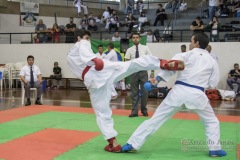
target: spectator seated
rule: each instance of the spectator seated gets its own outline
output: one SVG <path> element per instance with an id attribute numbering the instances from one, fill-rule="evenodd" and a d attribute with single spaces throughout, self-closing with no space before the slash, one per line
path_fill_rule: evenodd
<path id="1" fill-rule="evenodd" d="M 116 15 L 112 14 L 111 13 L 111 17 L 107 20 L 105 29 L 109 31 L 110 34 L 113 27 L 114 29 L 115 27 L 115 32 L 118 31 L 119 26 L 118 17 Z"/>
<path id="2" fill-rule="evenodd" d="M 95 18 L 94 18 L 92 13 L 90 13 L 88 19 L 88 30 L 90 30 L 97 31 L 98 29 L 98 27 L 97 27 Z"/>
<path id="3" fill-rule="evenodd" d="M 220 7 L 220 8 L 217 12 L 219 16 L 223 18 L 228 17 L 230 13 L 230 9 L 228 8 L 226 4 L 222 4 Z"/>
<path id="4" fill-rule="evenodd" d="M 106 9 L 103 13 L 101 18 L 101 22 L 99 23 L 106 23 L 106 22 L 110 17 L 111 8 L 110 7 L 106 7 Z"/>
<path id="5" fill-rule="evenodd" d="M 142 28 L 140 27 L 150 26 L 150 24 L 146 16 L 145 17 L 145 12 L 142 12 L 139 17 L 138 22 L 139 27 Z"/>
<path id="6" fill-rule="evenodd" d="M 88 27 L 88 20 L 87 15 L 84 15 L 83 19 L 80 21 L 79 29 L 86 29 L 87 31 Z"/>
<path id="7" fill-rule="evenodd" d="M 183 1 L 180 5 L 179 7 L 179 11 L 182 12 L 187 10 L 187 3 Z"/>

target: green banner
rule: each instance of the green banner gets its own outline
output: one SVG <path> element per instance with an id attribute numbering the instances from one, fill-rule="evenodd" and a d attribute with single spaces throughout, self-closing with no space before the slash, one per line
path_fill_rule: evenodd
<path id="1" fill-rule="evenodd" d="M 97 53 L 98 51 L 98 45 L 103 45 L 104 51 L 105 52 L 107 52 L 107 47 L 108 43 L 112 42 L 113 43 L 115 48 L 113 49 L 118 53 L 116 54 L 120 54 L 122 58 L 123 61 L 124 59 L 124 53 L 120 53 L 120 42 L 118 41 L 113 41 L 115 42 L 109 41 L 108 41 L 96 39 L 91 38 L 91 47 L 94 53 Z M 140 44 L 146 45 L 147 40 L 146 36 L 142 36 L 140 42 Z M 129 46 L 130 48 L 133 44 L 132 40 L 130 38 L 129 42 Z"/>

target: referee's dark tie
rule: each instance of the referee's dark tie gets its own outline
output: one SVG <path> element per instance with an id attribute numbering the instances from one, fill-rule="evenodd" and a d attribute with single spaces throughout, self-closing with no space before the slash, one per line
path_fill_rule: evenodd
<path id="1" fill-rule="evenodd" d="M 138 45 L 136 45 L 136 51 L 135 58 L 139 58 L 139 54 Z"/>
<path id="2" fill-rule="evenodd" d="M 33 73 L 32 66 L 30 66 L 30 81 L 31 89 L 34 85 L 34 80 Z"/>

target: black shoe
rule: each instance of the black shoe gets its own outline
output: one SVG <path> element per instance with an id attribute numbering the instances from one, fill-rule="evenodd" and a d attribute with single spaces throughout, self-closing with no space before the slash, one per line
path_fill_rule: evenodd
<path id="1" fill-rule="evenodd" d="M 138 117 L 138 115 L 136 114 L 130 114 L 129 117 Z"/>
<path id="2" fill-rule="evenodd" d="M 145 112 L 141 114 L 144 114 L 142 115 L 147 117 L 149 115 L 147 114 L 149 113 Z"/>
<path id="3" fill-rule="evenodd" d="M 25 106 L 27 106 L 31 105 L 31 101 L 29 100 L 28 100 L 25 102 Z"/>
<path id="4" fill-rule="evenodd" d="M 39 105 L 43 105 L 42 104 L 40 100 L 36 100 L 35 103 L 35 104 Z"/>

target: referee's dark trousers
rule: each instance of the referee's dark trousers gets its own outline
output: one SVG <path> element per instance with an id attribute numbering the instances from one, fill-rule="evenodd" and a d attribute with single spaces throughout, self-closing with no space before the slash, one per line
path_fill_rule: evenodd
<path id="1" fill-rule="evenodd" d="M 138 115 L 138 105 L 140 101 L 141 103 L 141 112 L 144 113 L 142 114 L 147 113 L 147 108 L 146 108 L 148 96 L 148 92 L 144 89 L 144 83 L 148 81 L 148 72 L 146 71 L 141 71 L 136 73 L 135 73 L 131 75 L 131 92 L 132 106 L 132 110 L 131 114 L 134 115 Z M 139 93 L 139 85 L 140 87 L 140 96 Z"/>

